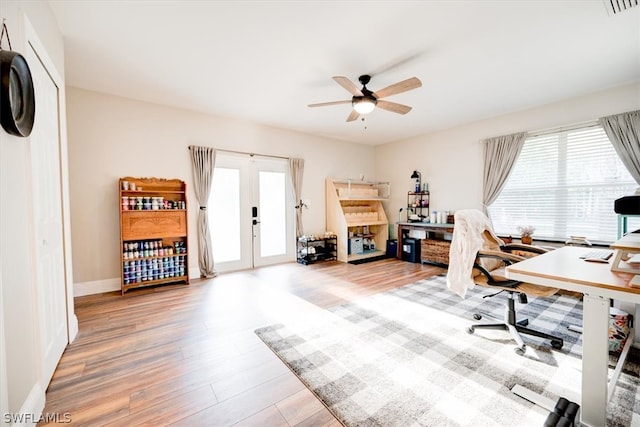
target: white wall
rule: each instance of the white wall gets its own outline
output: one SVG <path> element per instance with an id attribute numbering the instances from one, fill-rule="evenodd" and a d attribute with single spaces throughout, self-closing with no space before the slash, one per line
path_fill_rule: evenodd
<path id="1" fill-rule="evenodd" d="M 120 265 L 118 178 L 125 176 L 176 178 L 186 181 L 188 189 L 188 204 L 195 207 L 188 145 L 199 145 L 262 154 L 305 158 L 305 167 L 302 197 L 311 201 L 311 208 L 303 212 L 304 230 L 307 234 L 325 232 L 324 182 L 326 177 L 357 178 L 362 172 L 367 178 L 374 179 L 374 147 L 336 141 L 285 130 L 122 98 L 76 88 L 67 87 L 67 102 L 73 257 L 73 270 L 77 295 L 119 289 Z M 196 210 L 190 208 L 189 217 L 190 252 L 189 263 L 192 277 L 198 277 L 197 265 Z"/>
<path id="2" fill-rule="evenodd" d="M 412 188 L 411 171 L 421 170 L 423 181 L 429 183 L 432 209 L 454 210 L 481 207 L 483 154 L 482 139 L 525 130 L 537 130 L 592 120 L 602 116 L 640 108 L 640 85 L 631 85 L 473 123 L 444 131 L 376 147 L 340 142 L 260 125 L 137 101 L 69 87 L 67 97 L 73 255 L 73 271 L 77 295 L 115 290 L 119 287 L 119 236 L 117 179 L 122 176 L 151 176 L 183 179 L 192 188 L 188 145 L 195 144 L 242 151 L 305 158 L 303 198 L 311 200 L 311 209 L 304 212 L 305 233 L 325 232 L 324 181 L 326 177 L 357 178 L 362 172 L 367 179 L 391 181 L 392 198 L 384 205 L 391 223 L 398 219 L 398 209 L 406 205 L 406 191 Z M 189 220 L 191 251 L 195 256 L 195 210 L 191 210 Z M 190 256 L 191 277 L 197 277 L 197 257 Z M 194 202 L 193 192 L 189 190 L 189 204 Z"/>
<path id="3" fill-rule="evenodd" d="M 465 208 L 482 208 L 483 145 L 480 141 L 486 138 L 524 131 L 534 131 L 590 121 L 603 116 L 640 109 L 640 83 L 595 93 L 591 95 L 559 102 L 477 122 L 444 131 L 376 147 L 376 169 L 379 179 L 391 181 L 392 199 L 384 206 L 391 221 L 397 221 L 398 211 L 402 206 L 406 210 L 406 193 L 413 188 L 411 173 L 415 168 L 421 172 L 423 181 L 429 184 L 431 210 L 448 210 L 453 211 Z"/>
<path id="4" fill-rule="evenodd" d="M 30 139 L 12 136 L 0 128 L 0 254 L 0 270 L 1 274 L 0 289 L 0 315 L 2 319 L 0 330 L 0 394 L 0 414 L 25 412 L 38 414 L 44 403 L 44 391 L 48 385 L 39 382 L 39 317 L 37 300 L 34 289 L 35 276 L 33 266 L 35 255 L 33 247 L 32 201 L 30 159 Z M 28 37 L 26 21 L 30 23 L 57 74 L 64 76 L 63 40 L 52 12 L 46 2 L 34 2 L 3 0 L 1 12 L 9 31 L 13 50 L 23 54 L 26 50 Z M 1 423 L 5 426 L 6 420 L 3 415 Z M 39 96 L 36 92 L 36 109 Z M 73 301 L 70 306 L 73 313 Z"/>

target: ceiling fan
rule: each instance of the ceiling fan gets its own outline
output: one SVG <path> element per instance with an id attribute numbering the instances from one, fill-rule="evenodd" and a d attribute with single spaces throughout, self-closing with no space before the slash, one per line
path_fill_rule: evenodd
<path id="1" fill-rule="evenodd" d="M 366 86 L 370 81 L 371 75 L 360 75 L 359 82 L 363 85 L 361 90 L 350 80 L 346 77 L 338 76 L 334 76 L 333 79 L 350 93 L 353 95 L 351 100 L 348 100 L 309 104 L 309 107 L 317 107 L 351 103 L 354 109 L 347 118 L 347 122 L 354 121 L 361 115 L 367 114 L 375 109 L 376 106 L 385 110 L 400 114 L 406 114 L 413 108 L 408 106 L 380 99 L 421 87 L 422 85 L 421 81 L 415 77 L 410 78 L 386 87 L 375 92 L 370 91 Z"/>

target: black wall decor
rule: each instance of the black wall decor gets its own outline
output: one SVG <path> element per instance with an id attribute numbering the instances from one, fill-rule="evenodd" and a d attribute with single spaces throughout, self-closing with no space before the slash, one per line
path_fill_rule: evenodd
<path id="1" fill-rule="evenodd" d="M 0 39 L 0 120 L 3 128 L 10 134 L 22 137 L 29 136 L 33 127 L 35 116 L 35 97 L 32 76 L 28 65 L 24 57 L 18 53 L 10 50 L 2 50 L 1 43 L 5 32 L 11 49 L 7 28 L 3 22 L 2 35 Z"/>

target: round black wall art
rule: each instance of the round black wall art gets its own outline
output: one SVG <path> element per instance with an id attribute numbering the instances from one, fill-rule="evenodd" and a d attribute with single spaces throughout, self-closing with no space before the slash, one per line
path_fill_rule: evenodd
<path id="1" fill-rule="evenodd" d="M 33 82 L 31 73 L 27 63 L 23 56 L 16 52 L 0 50 L 0 120 L 3 128 L 10 134 L 22 137 L 29 136 L 33 127 L 35 115 L 35 99 Z"/>

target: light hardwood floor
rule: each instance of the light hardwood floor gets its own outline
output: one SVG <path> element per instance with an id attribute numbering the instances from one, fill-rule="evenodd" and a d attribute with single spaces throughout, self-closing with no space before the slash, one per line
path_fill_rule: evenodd
<path id="1" fill-rule="evenodd" d="M 169 286 L 131 291 L 123 296 L 118 292 L 76 298 L 75 308 L 79 323 L 79 336 L 65 351 L 47 391 L 45 414 L 68 414 L 72 425 L 110 426 L 159 425 L 194 426 L 200 425 L 231 426 L 336 426 L 341 425 L 297 378 L 254 334 L 254 329 L 276 323 L 294 322 L 305 314 L 410 283 L 444 272 L 439 268 L 387 259 L 358 265 L 330 262 L 304 266 L 292 263 L 221 275 L 211 280 L 194 280 L 190 286 Z"/>

